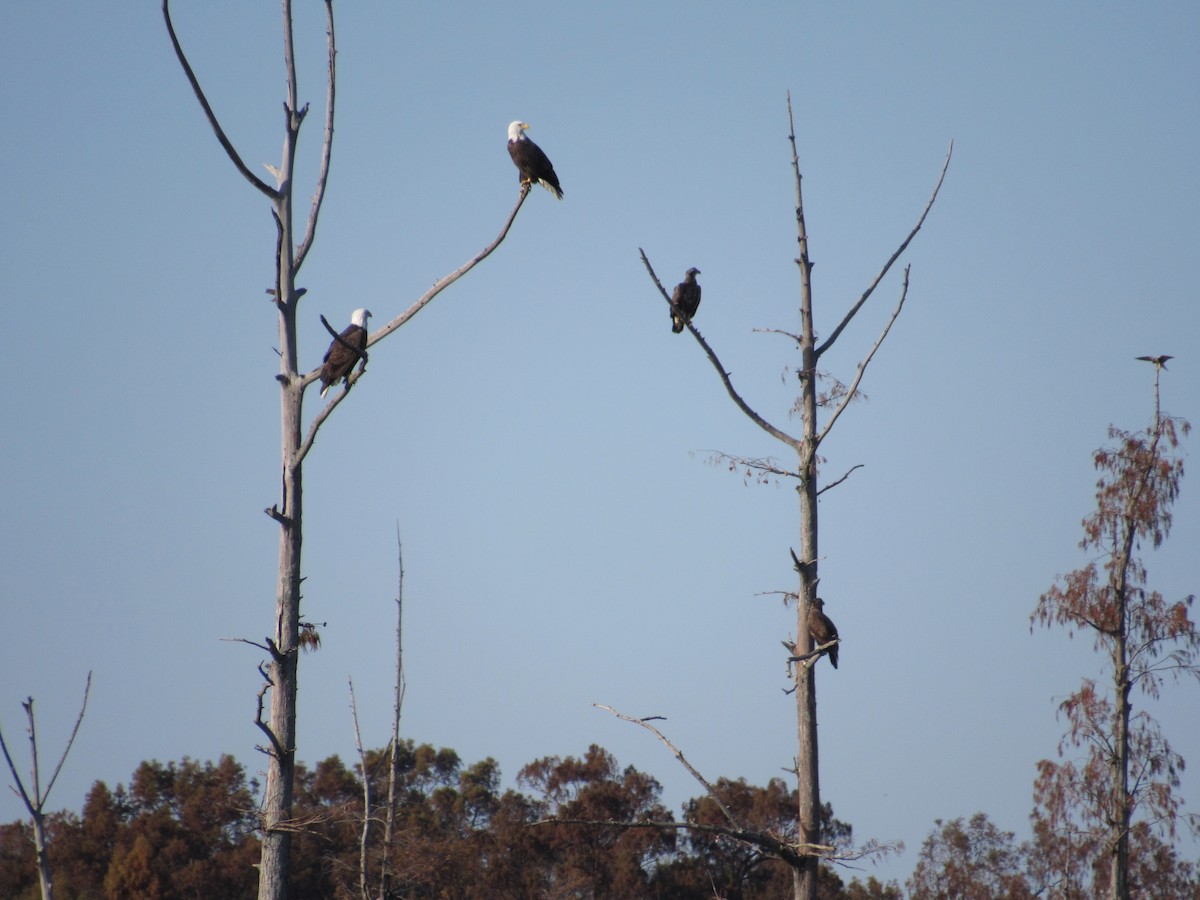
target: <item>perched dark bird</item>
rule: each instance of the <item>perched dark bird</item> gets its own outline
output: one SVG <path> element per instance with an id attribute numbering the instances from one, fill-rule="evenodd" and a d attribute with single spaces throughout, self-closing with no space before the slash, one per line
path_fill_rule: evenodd
<path id="1" fill-rule="evenodd" d="M 816 647 L 837 639 L 839 635 L 836 627 L 824 612 L 824 601 L 820 598 L 816 598 L 809 611 L 808 625 L 810 633 Z M 836 644 L 827 651 L 832 666 L 836 669 L 838 665 L 838 653 L 839 645 Z"/>
<path id="2" fill-rule="evenodd" d="M 323 397 L 333 383 L 348 378 L 356 362 L 361 358 L 338 340 L 333 340 L 325 356 L 320 374 L 320 379 L 323 385 L 320 393 Z M 360 308 L 353 312 L 351 324 L 341 332 L 340 337 L 347 344 L 360 350 L 365 350 L 368 336 L 367 329 L 367 319 L 372 315 L 369 310 Z"/>
<path id="3" fill-rule="evenodd" d="M 1148 356 L 1143 356 L 1137 357 L 1138 360 L 1150 362 L 1154 364 L 1157 368 L 1166 369 L 1166 362 L 1174 358 L 1173 356 L 1167 355 L 1161 355 L 1156 357 Z"/>
<path id="4" fill-rule="evenodd" d="M 520 174 L 521 184 L 539 183 L 561 200 L 564 195 L 553 166 L 546 155 L 539 146 L 526 137 L 524 133 L 530 126 L 519 120 L 511 123 L 508 128 L 508 151 Z"/>
<path id="5" fill-rule="evenodd" d="M 679 333 L 683 331 L 685 326 L 685 317 L 688 321 L 696 315 L 701 299 L 701 287 L 696 281 L 696 275 L 701 274 L 699 270 L 693 267 L 688 269 L 684 276 L 684 280 L 675 287 L 672 297 L 671 306 L 672 329 L 673 333 Z"/>

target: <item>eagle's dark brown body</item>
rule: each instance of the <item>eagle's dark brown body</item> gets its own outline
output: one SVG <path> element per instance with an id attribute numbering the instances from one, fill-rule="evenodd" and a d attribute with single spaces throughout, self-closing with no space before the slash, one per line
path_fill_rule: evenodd
<path id="1" fill-rule="evenodd" d="M 695 268 L 689 268 L 685 274 L 684 280 L 675 287 L 672 297 L 672 306 L 671 313 L 673 334 L 683 332 L 685 325 L 683 315 L 689 320 L 694 317 L 699 307 L 701 296 L 701 287 L 696 281 L 696 275 L 701 272 Z"/>
<path id="2" fill-rule="evenodd" d="M 335 340 L 331 344 L 325 356 L 320 374 L 322 385 L 321 395 L 324 396 L 330 386 L 340 380 L 347 378 L 360 357 L 347 347 Z M 360 350 L 365 350 L 368 337 L 366 328 L 357 324 L 351 324 L 341 332 L 340 337 L 347 344 Z"/>
<path id="3" fill-rule="evenodd" d="M 539 146 L 525 136 L 524 131 L 528 126 L 521 122 L 513 122 L 509 130 L 508 150 L 513 161 L 519 170 L 521 183 L 539 183 L 561 200 L 564 195 L 553 166 L 546 155 Z"/>
<path id="4" fill-rule="evenodd" d="M 838 638 L 838 632 L 836 626 L 823 611 L 824 601 L 820 598 L 816 598 L 809 611 L 808 626 L 815 647 L 825 644 Z M 836 670 L 838 664 L 838 653 L 839 645 L 836 644 L 828 650 L 829 661 Z"/>

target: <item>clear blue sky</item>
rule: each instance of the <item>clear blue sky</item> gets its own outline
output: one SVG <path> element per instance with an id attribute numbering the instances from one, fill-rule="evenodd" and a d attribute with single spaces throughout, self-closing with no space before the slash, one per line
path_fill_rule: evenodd
<path id="1" fill-rule="evenodd" d="M 870 4 L 718 4 L 340 4 L 338 122 L 329 195 L 303 279 L 303 362 L 315 366 L 328 341 L 317 315 L 342 323 L 360 305 L 385 322 L 492 238 L 517 197 L 517 175 L 503 147 L 507 122 L 521 117 L 557 166 L 567 199 L 536 190 L 500 251 L 372 353 L 369 373 L 324 429 L 307 466 L 304 612 L 325 625 L 323 650 L 302 660 L 299 757 L 353 756 L 346 678 L 354 677 L 365 741 L 385 744 L 391 708 L 396 521 L 402 528 L 407 576 L 405 736 L 500 761 L 507 779 L 539 755 L 581 754 L 592 741 L 660 779 L 673 809 L 700 790 L 652 738 L 589 705 L 669 717 L 663 727 L 704 774 L 764 782 L 791 764 L 795 726 L 780 644 L 794 620 L 770 592 L 795 585 L 787 548 L 799 545 L 797 504 L 789 486 L 752 486 L 708 461 L 712 451 L 763 457 L 783 450 L 735 410 L 693 340 L 675 335 L 636 254 L 641 245 L 669 284 L 696 265 L 705 294 L 697 322 L 755 408 L 784 427 L 796 385 L 780 374 L 798 362 L 787 340 L 752 329 L 796 327 L 799 298 L 784 92 L 794 94 L 820 331 L 827 334 L 914 223 L 953 138 L 956 152 L 941 198 L 906 258 L 913 266 L 908 305 L 863 383 L 869 399 L 845 415 L 824 447 L 826 478 L 864 466 L 821 502 L 822 593 L 844 639 L 841 669 L 819 668 L 822 792 L 861 839 L 904 840 L 908 853 L 866 873 L 904 878 L 934 821 L 985 811 L 1002 827 L 1026 835 L 1035 765 L 1060 739 L 1055 703 L 1100 666 L 1087 641 L 1028 628 L 1038 595 L 1083 559 L 1076 545 L 1096 480 L 1089 460 L 1110 422 L 1136 429 L 1150 420 L 1153 371 L 1137 355 L 1173 353 L 1163 406 L 1200 424 L 1200 309 L 1197 298 L 1200 7 L 1192 3 Z M 266 202 L 238 176 L 213 138 L 171 52 L 157 4 L 10 4 L 0 15 L 0 291 L 3 295 L 0 510 L 0 724 L 23 752 L 21 699 L 35 695 L 46 759 L 56 758 L 90 668 L 96 680 L 86 722 L 50 805 L 78 807 L 92 781 L 125 782 L 138 762 L 234 754 L 254 773 L 256 650 L 223 640 L 271 631 L 278 528 L 262 514 L 279 491 L 276 321 L 268 299 L 275 232 Z M 230 136 L 252 167 L 279 161 L 283 83 L 277 3 L 177 3 L 178 32 Z M 302 99 L 314 107 L 302 135 L 300 208 L 307 209 L 323 113 L 324 18 L 315 2 L 296 21 Z M 1152 583 L 1172 599 L 1197 590 L 1200 509 L 1191 470 L 1168 546 L 1148 560 Z M 1158 710 L 1171 742 L 1190 762 L 1183 793 L 1199 797 L 1200 729 L 1194 685 L 1170 690 Z M 900 290 L 897 271 L 824 360 L 845 381 L 882 326 Z M 22 814 L 15 797 L 0 790 L 0 822 Z"/>

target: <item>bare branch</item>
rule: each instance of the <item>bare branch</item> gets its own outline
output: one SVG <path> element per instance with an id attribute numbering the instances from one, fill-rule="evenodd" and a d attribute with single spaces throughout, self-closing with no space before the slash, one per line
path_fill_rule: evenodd
<path id="1" fill-rule="evenodd" d="M 35 805 L 27 792 L 23 781 L 18 773 L 2 733 L 0 730 L 0 751 L 2 751 L 9 768 L 15 787 L 11 788 L 22 800 L 31 817 L 38 815 L 40 808 L 40 802 Z"/>
<path id="2" fill-rule="evenodd" d="M 85 714 L 92 680 L 92 672 L 89 671 L 86 679 L 85 690 L 78 715 L 62 754 L 41 797 L 41 803 L 46 801 L 73 745 Z"/>
<path id="3" fill-rule="evenodd" d="M 623 829 L 642 828 L 669 830 L 683 830 L 714 834 L 727 837 L 756 846 L 772 856 L 777 857 L 792 865 L 796 865 L 800 858 L 814 856 L 831 859 L 856 859 L 861 857 L 857 855 L 843 857 L 836 854 L 836 848 L 830 845 L 794 843 L 784 841 L 772 834 L 713 824 L 681 822 L 663 822 L 651 820 L 628 821 L 616 820 L 593 820 L 550 817 L 529 824 L 534 825 L 553 824 L 610 827 Z"/>
<path id="4" fill-rule="evenodd" d="M 855 470 L 863 467 L 863 464 L 857 464 L 849 469 L 845 474 L 836 480 L 818 489 L 817 496 L 819 496 L 827 490 L 837 486 L 846 480 Z"/>
<path id="5" fill-rule="evenodd" d="M 788 657 L 787 663 L 801 663 L 803 668 L 809 668 L 823 655 L 829 650 L 840 644 L 840 638 L 836 638 L 828 642 L 814 647 L 811 651 L 798 655 L 794 654 Z"/>
<path id="6" fill-rule="evenodd" d="M 895 262 L 905 250 L 922 226 L 938 195 L 950 163 L 953 151 L 953 142 L 951 142 L 937 182 L 929 199 L 917 222 L 904 240 L 888 260 L 862 295 L 827 339 L 816 348 L 815 355 L 818 359 L 833 344 L 858 311 L 862 307 Z"/>
<path id="7" fill-rule="evenodd" d="M 245 638 L 221 638 L 220 640 L 224 642 L 237 642 L 244 643 L 269 653 L 270 649 L 266 644 L 262 644 Z"/>
<path id="8" fill-rule="evenodd" d="M 760 476 L 760 480 L 767 480 L 765 475 L 773 475 L 782 477 L 799 478 L 800 476 L 798 472 L 782 468 L 771 457 L 759 458 L 737 457 L 720 451 L 706 451 L 712 454 L 709 461 L 713 463 L 726 463 L 732 472 L 742 465 L 764 474 Z"/>
<path id="9" fill-rule="evenodd" d="M 685 325 L 702 347 L 721 379 L 728 394 L 743 413 L 762 429 L 777 439 L 799 451 L 801 447 L 800 441 L 772 425 L 753 410 L 733 387 L 730 376 L 714 352 L 689 318 L 683 317 Z M 671 301 L 656 274 L 644 250 L 639 248 L 642 260 L 650 275 L 666 302 L 671 306 Z"/>
<path id="10" fill-rule="evenodd" d="M 773 328 L 754 328 L 751 333 L 771 334 L 775 334 L 784 336 L 790 338 L 798 344 L 802 343 L 802 336 L 781 329 Z"/>
<path id="11" fill-rule="evenodd" d="M 731 825 L 740 830 L 740 826 L 733 814 L 710 783 L 686 760 L 681 751 L 654 726 L 648 723 L 650 719 L 662 719 L 658 716 L 639 718 L 634 718 L 621 713 L 609 706 L 592 703 L 594 707 L 607 711 L 619 719 L 638 725 L 650 731 L 667 747 L 685 768 L 705 789 L 708 794 L 716 803 Z"/>
<path id="12" fill-rule="evenodd" d="M 254 187 L 273 201 L 282 196 L 279 190 L 271 187 L 259 178 L 246 166 L 221 127 L 183 51 L 174 29 L 169 9 L 169 0 L 163 0 L 162 9 L 168 33 L 177 57 L 194 92 L 218 140 L 237 169 Z"/>
<path id="13" fill-rule="evenodd" d="M 517 202 L 497 237 L 467 262 L 438 281 L 405 311 L 369 337 L 368 347 L 385 338 L 412 318 L 435 297 L 485 259 L 503 242 L 530 191 L 530 184 L 523 184 Z M 305 385 L 316 378 L 319 368 L 304 377 Z"/>
<path id="14" fill-rule="evenodd" d="M 817 446 L 823 441 L 841 414 L 857 394 L 857 390 L 868 365 L 886 337 L 901 311 L 906 299 L 909 282 L 910 266 L 905 266 L 901 295 L 897 305 L 879 337 L 868 354 L 858 365 L 855 377 L 845 395 L 823 427 L 816 440 Z"/>
<path id="15" fill-rule="evenodd" d="M 530 184 L 522 185 L 518 201 L 505 222 L 498 236 L 488 245 L 467 262 L 437 282 L 405 311 L 369 337 L 367 347 L 371 346 L 385 338 L 408 321 L 444 290 L 489 256 L 504 240 L 529 192 Z M 303 442 L 293 458 L 292 466 L 299 466 L 312 447 L 319 429 L 365 371 L 361 366 L 347 377 L 344 387 L 313 420 Z M 319 378 L 321 366 L 317 366 L 302 377 L 301 383 L 303 389 Z"/>
<path id="16" fill-rule="evenodd" d="M 314 241 L 316 227 L 328 179 L 334 130 L 335 82 L 335 67 L 336 51 L 332 0 L 325 0 L 327 19 L 328 51 L 328 71 L 325 128 L 320 169 L 309 215 L 305 235 L 296 251 L 294 266 L 295 271 L 299 271 Z"/>
<path id="17" fill-rule="evenodd" d="M 255 724 L 267 737 L 271 745 L 270 749 L 259 747 L 262 752 L 277 759 L 283 759 L 286 755 L 283 746 L 269 725 L 263 718 L 265 694 L 276 686 L 261 663 L 258 669 L 264 680 L 264 684 L 257 693 Z M 278 652 L 272 650 L 273 654 Z"/>

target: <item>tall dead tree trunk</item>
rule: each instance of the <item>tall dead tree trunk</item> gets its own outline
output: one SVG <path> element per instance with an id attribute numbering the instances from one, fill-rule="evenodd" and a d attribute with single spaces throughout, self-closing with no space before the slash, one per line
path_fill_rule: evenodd
<path id="1" fill-rule="evenodd" d="M 808 254 L 807 235 L 803 206 L 802 185 L 789 96 L 789 136 L 794 174 L 798 253 L 795 261 L 799 269 L 801 296 L 801 329 L 799 347 L 802 359 L 801 390 L 802 437 L 798 453 L 800 524 L 799 585 L 797 595 L 796 653 L 810 653 L 813 645 L 807 625 L 811 608 L 816 598 L 818 555 L 818 483 L 815 453 L 817 445 L 816 347 L 813 321 L 811 279 L 812 265 Z M 820 844 L 820 801 L 815 670 L 813 666 L 796 666 L 794 671 L 797 720 L 797 756 L 795 762 L 798 783 L 797 838 L 801 843 Z M 793 893 L 796 898 L 815 898 L 818 858 L 808 855 L 802 868 L 793 868 Z"/>
<path id="2" fill-rule="evenodd" d="M 859 363 L 854 379 L 848 386 L 839 384 L 822 400 L 816 389 L 820 357 L 833 345 L 919 231 L 937 197 L 950 162 L 952 144 L 935 187 L 916 224 L 824 343 L 817 344 L 813 313 L 812 264 L 809 259 L 800 170 L 790 95 L 787 104 L 794 180 L 798 251 L 795 261 L 799 269 L 801 332 L 793 337 L 801 354 L 800 385 L 801 436 L 797 437 L 777 428 L 754 410 L 735 389 L 727 370 L 689 318 L 681 317 L 704 350 L 732 400 L 753 423 L 795 452 L 796 470 L 778 467 L 769 461 L 737 459 L 743 465 L 775 476 L 796 478 L 800 509 L 800 554 L 792 553 L 799 577 L 795 642 L 787 641 L 797 665 L 793 671 L 797 727 L 797 751 L 794 759 L 798 794 L 796 847 L 784 857 L 792 869 L 795 900 L 815 900 L 821 844 L 820 798 L 815 663 L 817 657 L 808 627 L 809 615 L 817 598 L 818 570 L 818 495 L 843 479 L 818 487 L 818 449 L 843 411 L 855 399 L 863 374 L 904 306 L 908 288 L 908 268 L 904 274 L 898 303 L 876 342 Z M 642 258 L 665 300 L 672 303 L 643 251 Z"/>
<path id="3" fill-rule="evenodd" d="M 303 235 L 295 226 L 293 215 L 293 168 L 298 139 L 309 106 L 299 106 L 293 43 L 292 0 L 282 0 L 284 57 L 286 77 L 285 132 L 280 166 L 270 168 L 276 183 L 273 188 L 250 171 L 224 132 L 181 47 L 172 22 L 168 0 L 162 0 L 163 16 L 176 56 L 222 148 L 242 176 L 269 200 L 276 228 L 274 301 L 278 313 L 281 454 L 282 484 L 280 500 L 264 511 L 279 525 L 278 573 L 272 633 L 261 643 L 246 641 L 267 651 L 255 722 L 267 737 L 267 744 L 259 748 L 269 757 L 261 818 L 262 845 L 259 900 L 284 900 L 287 896 L 292 823 L 297 707 L 298 653 L 300 645 L 303 464 L 322 425 L 365 371 L 366 355 L 344 386 L 310 422 L 306 432 L 303 425 L 303 393 L 319 376 L 319 366 L 303 373 L 298 356 L 298 307 L 305 290 L 297 287 L 297 277 L 312 245 L 328 179 L 332 145 L 336 88 L 336 50 L 332 0 L 325 0 L 328 56 L 324 137 L 319 174 Z M 438 281 L 409 307 L 368 338 L 370 347 L 409 321 L 435 297 L 488 256 L 503 241 L 530 191 L 525 184 L 498 236 L 474 257 Z"/>

